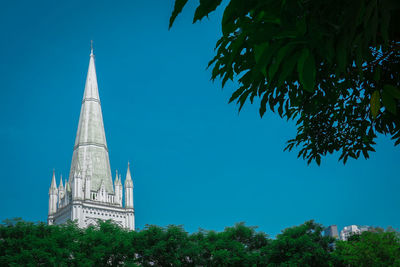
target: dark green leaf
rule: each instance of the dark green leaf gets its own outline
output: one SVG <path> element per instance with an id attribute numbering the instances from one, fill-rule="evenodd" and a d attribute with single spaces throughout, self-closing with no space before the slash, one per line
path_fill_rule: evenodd
<path id="1" fill-rule="evenodd" d="M 389 39 L 388 34 L 389 28 L 389 24 L 391 17 L 390 11 L 388 7 L 384 4 L 388 1 L 383 1 L 383 5 L 381 9 L 381 20 L 382 20 L 380 24 L 380 31 L 385 44 L 385 46 L 387 46 Z"/>
<path id="2" fill-rule="evenodd" d="M 370 106 L 372 117 L 375 119 L 377 116 L 379 112 L 380 106 L 380 96 L 379 91 L 374 91 L 374 92 L 371 97 Z"/>
<path id="3" fill-rule="evenodd" d="M 386 83 L 383 88 L 385 92 L 389 93 L 392 96 L 397 99 L 400 99 L 400 90 L 397 88 L 391 85 L 387 84 Z"/>
<path id="4" fill-rule="evenodd" d="M 289 75 L 293 73 L 295 67 L 297 62 L 298 62 L 300 54 L 300 52 L 298 52 L 286 57 L 289 59 L 287 59 L 283 62 L 282 66 L 278 80 L 277 87 L 280 87 L 289 76 Z"/>
<path id="5" fill-rule="evenodd" d="M 316 159 L 316 162 L 318 166 L 320 166 L 321 160 L 321 156 L 319 155 L 317 155 L 315 159 Z"/>
<path id="6" fill-rule="evenodd" d="M 280 43 L 276 42 L 270 46 L 268 46 L 264 49 L 259 58 L 259 62 L 254 66 L 254 70 L 253 75 L 257 75 L 260 72 L 264 74 L 265 76 L 265 67 L 270 64 L 271 59 L 275 53 L 280 47 Z"/>
<path id="7" fill-rule="evenodd" d="M 222 32 L 225 37 L 228 33 L 233 32 L 234 28 L 235 28 L 234 21 L 235 6 L 233 1 L 231 1 L 227 6 L 224 11 L 222 19 L 222 24 L 221 22 L 222 28 Z"/>
<path id="8" fill-rule="evenodd" d="M 395 142 L 395 146 L 399 145 L 400 143 L 400 139 L 399 139 Z"/>
<path id="9" fill-rule="evenodd" d="M 200 4 L 197 8 L 194 15 L 193 23 L 194 23 L 198 20 L 200 20 L 205 16 L 206 16 L 217 8 L 220 4 L 222 0 L 200 0 Z"/>
<path id="10" fill-rule="evenodd" d="M 373 77 L 376 82 L 379 82 L 381 78 L 381 67 L 377 66 L 379 67 L 376 67 L 374 71 L 374 75 Z"/>
<path id="11" fill-rule="evenodd" d="M 248 96 L 251 92 L 251 90 L 246 90 L 248 91 L 243 92 L 239 98 L 238 102 L 240 103 L 239 109 L 239 113 L 242 108 Z"/>
<path id="12" fill-rule="evenodd" d="M 368 151 L 366 150 L 362 150 L 363 155 L 365 159 L 368 159 L 369 158 Z"/>
<path id="13" fill-rule="evenodd" d="M 285 46 L 281 48 L 278 52 L 276 57 L 272 64 L 269 66 L 268 75 L 269 82 L 271 82 L 273 80 L 274 80 L 275 73 L 276 73 L 283 59 L 288 56 L 294 48 L 295 46 L 292 44 L 290 43 Z"/>
<path id="14" fill-rule="evenodd" d="M 239 97 L 243 92 L 243 91 L 247 88 L 243 86 L 241 87 L 234 92 L 229 100 L 229 104 L 230 103 Z"/>
<path id="15" fill-rule="evenodd" d="M 393 114 L 397 114 L 397 111 L 396 102 L 392 95 L 385 91 L 383 91 L 382 94 L 382 100 L 383 104 L 387 110 Z"/>
<path id="16" fill-rule="evenodd" d="M 260 59 L 266 48 L 267 49 L 269 45 L 269 43 L 265 42 L 260 45 L 256 45 L 254 49 L 255 60 L 257 64 L 258 63 L 260 62 Z"/>
<path id="17" fill-rule="evenodd" d="M 174 9 L 170 18 L 169 27 L 170 28 L 171 28 L 177 16 L 182 10 L 183 8 L 186 4 L 188 0 L 175 0 L 175 2 Z"/>
<path id="18" fill-rule="evenodd" d="M 375 5 L 374 13 L 372 19 L 370 28 L 366 30 L 370 30 L 371 32 L 372 37 L 373 41 L 373 45 L 377 44 L 376 43 L 376 39 L 378 26 L 378 10 Z M 371 2 L 375 2 L 377 1 L 373 1 Z"/>
<path id="19" fill-rule="evenodd" d="M 338 43 L 336 49 L 336 54 L 338 66 L 337 71 L 337 76 L 340 76 L 345 70 L 347 62 L 347 57 L 346 42 L 345 38 L 341 38 Z"/>
<path id="20" fill-rule="evenodd" d="M 301 55 L 300 54 L 299 60 L 297 66 L 297 70 L 299 75 L 299 79 L 301 84 L 306 91 L 310 92 L 314 92 L 316 72 L 315 61 L 314 57 L 309 51 L 307 48 L 304 48 Z"/>
<path id="21" fill-rule="evenodd" d="M 262 98 L 259 111 L 261 117 L 263 116 L 266 111 L 266 106 L 268 99 L 268 95 L 269 94 L 265 93 Z"/>

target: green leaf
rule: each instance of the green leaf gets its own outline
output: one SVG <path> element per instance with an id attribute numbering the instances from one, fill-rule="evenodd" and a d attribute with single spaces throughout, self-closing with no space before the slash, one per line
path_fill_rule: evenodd
<path id="1" fill-rule="evenodd" d="M 363 25 L 366 30 L 368 28 L 368 24 L 373 13 L 376 2 L 377 1 L 370 1 L 367 7 L 366 6 L 366 10 L 365 13 L 363 17 L 364 17 L 364 20 Z"/>
<path id="2" fill-rule="evenodd" d="M 239 97 L 243 92 L 246 88 L 247 87 L 243 86 L 241 87 L 234 92 L 229 100 L 228 104 L 229 103 L 230 103 Z"/>
<path id="3" fill-rule="evenodd" d="M 243 48 L 242 47 L 244 41 L 246 37 L 246 35 L 244 34 L 240 34 L 236 39 L 231 42 L 231 53 L 228 55 L 231 57 L 227 65 L 231 65 L 235 58 L 237 58 L 237 54 L 241 52 Z"/>
<path id="4" fill-rule="evenodd" d="M 398 99 L 400 99 L 400 90 L 397 88 L 391 85 L 386 84 L 383 88 L 385 92 L 387 92 L 395 98 Z"/>
<path id="5" fill-rule="evenodd" d="M 281 24 L 281 20 L 280 17 L 279 17 L 274 14 L 270 13 L 266 13 L 266 12 L 262 10 L 257 16 L 255 19 L 258 22 L 262 21 L 264 23 L 269 23 L 279 25 Z"/>
<path id="6" fill-rule="evenodd" d="M 332 63 L 334 58 L 334 42 L 333 38 L 328 38 L 325 43 L 326 57 L 329 63 Z"/>
<path id="7" fill-rule="evenodd" d="M 314 57 L 307 48 L 304 48 L 299 58 L 299 60 L 297 66 L 297 70 L 299 75 L 299 79 L 301 84 L 306 91 L 310 92 L 314 92 L 316 72 L 315 61 Z"/>
<path id="8" fill-rule="evenodd" d="M 265 93 L 262 98 L 259 110 L 260 116 L 263 117 L 263 116 L 266 111 L 266 106 L 268 99 L 268 95 L 269 94 Z M 271 108 L 272 110 L 274 109 L 272 108 Z"/>
<path id="9" fill-rule="evenodd" d="M 229 79 L 233 80 L 233 71 L 231 70 L 229 70 L 225 72 L 222 82 L 222 88 L 223 88 L 225 84 L 228 80 Z"/>
<path id="10" fill-rule="evenodd" d="M 376 41 L 377 32 L 379 20 L 378 22 L 378 9 L 375 7 L 374 13 L 371 20 L 372 20 L 371 23 L 370 28 L 366 30 L 370 30 L 373 40 L 373 45 L 375 45 Z"/>
<path id="11" fill-rule="evenodd" d="M 272 64 L 271 64 L 269 68 L 268 73 L 269 82 L 271 82 L 273 80 L 276 73 L 283 59 L 293 50 L 294 46 L 294 45 L 290 43 L 285 46 L 281 48 L 278 52 L 276 57 Z"/>
<path id="12" fill-rule="evenodd" d="M 379 82 L 381 77 L 381 67 L 379 66 L 377 67 L 376 67 L 374 72 L 373 77 L 376 82 Z"/>
<path id="13" fill-rule="evenodd" d="M 378 90 L 374 91 L 371 97 L 370 105 L 371 111 L 371 113 L 374 119 L 376 118 L 379 112 L 380 108 L 380 95 Z"/>
<path id="14" fill-rule="evenodd" d="M 283 62 L 282 65 L 282 66 L 278 80 L 277 87 L 280 87 L 288 77 L 292 74 L 297 62 L 300 55 L 300 51 L 289 56 L 288 55 L 288 59 Z"/>
<path id="15" fill-rule="evenodd" d="M 301 36 L 305 34 L 307 30 L 306 17 L 305 15 L 304 17 L 300 19 L 296 22 L 296 28 L 298 37 L 299 36 Z"/>
<path id="16" fill-rule="evenodd" d="M 381 8 L 381 20 L 382 20 L 380 24 L 380 31 L 385 44 L 386 46 L 388 43 L 388 32 L 389 24 L 391 17 L 389 8 L 386 6 L 386 2 L 388 1 L 383 1 L 383 5 Z"/>
<path id="17" fill-rule="evenodd" d="M 178 14 L 181 13 L 181 12 L 183 8 L 186 4 L 188 0 L 175 0 L 174 10 L 173 11 L 171 15 L 169 24 L 169 28 L 171 28 Z"/>
<path id="18" fill-rule="evenodd" d="M 346 67 L 347 60 L 346 41 L 344 38 L 341 38 L 338 43 L 336 49 L 336 54 L 338 66 L 337 73 L 336 72 L 337 76 L 338 76 L 343 73 Z"/>
<path id="19" fill-rule="evenodd" d="M 343 164 L 346 164 L 347 160 L 348 160 L 348 156 L 350 155 L 346 154 L 343 159 Z"/>
<path id="20" fill-rule="evenodd" d="M 366 150 L 362 150 L 363 155 L 365 159 L 368 159 L 369 158 L 368 151 Z"/>
<path id="21" fill-rule="evenodd" d="M 259 64 L 260 59 L 266 48 L 268 48 L 269 44 L 268 42 L 264 43 L 260 44 L 262 45 L 256 45 L 254 49 L 255 60 L 257 64 L 258 62 Z"/>
<path id="22" fill-rule="evenodd" d="M 316 157 L 315 157 L 317 165 L 320 166 L 321 160 L 321 156 L 320 155 L 316 155 Z"/>
<path id="23" fill-rule="evenodd" d="M 245 103 L 248 96 L 251 92 L 251 90 L 246 90 L 248 91 L 243 92 L 239 98 L 238 101 L 239 104 L 240 102 L 239 111 L 240 112 L 244 104 Z"/>
<path id="24" fill-rule="evenodd" d="M 271 59 L 277 50 L 281 47 L 280 44 L 281 43 L 276 42 L 271 45 L 266 47 L 261 54 L 261 55 L 259 58 L 259 60 L 254 67 L 254 71 L 253 74 L 256 75 L 260 72 L 265 76 L 265 67 L 270 64 Z"/>
<path id="25" fill-rule="evenodd" d="M 282 31 L 278 33 L 278 34 L 273 37 L 276 39 L 284 39 L 289 38 L 287 39 L 292 39 L 296 38 L 296 37 L 298 33 L 296 30 L 284 30 L 286 31 Z"/>
<path id="26" fill-rule="evenodd" d="M 382 100 L 383 104 L 387 110 L 393 114 L 397 114 L 397 111 L 396 102 L 392 95 L 385 91 L 383 91 L 382 94 Z"/>
<path id="27" fill-rule="evenodd" d="M 193 24 L 194 23 L 199 20 L 206 16 L 213 11 L 219 6 L 222 1 L 223 0 L 200 0 L 200 5 L 196 8 L 193 20 Z"/>
<path id="28" fill-rule="evenodd" d="M 395 142 L 395 146 L 399 145 L 400 143 L 400 139 L 399 139 Z"/>
<path id="29" fill-rule="evenodd" d="M 235 7 L 233 2 L 231 0 L 227 6 L 224 11 L 222 19 L 222 24 L 221 22 L 222 27 L 222 31 L 223 35 L 228 35 L 229 33 L 234 31 L 235 27 L 234 21 L 235 21 L 234 15 L 235 13 Z"/>

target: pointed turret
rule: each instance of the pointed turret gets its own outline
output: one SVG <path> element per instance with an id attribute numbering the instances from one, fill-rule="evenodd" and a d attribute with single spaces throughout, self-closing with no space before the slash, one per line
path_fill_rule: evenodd
<path id="1" fill-rule="evenodd" d="M 130 164 L 128 161 L 127 175 L 126 173 L 125 187 L 132 187 L 133 189 L 133 182 L 131 176 L 130 168 Z"/>
<path id="2" fill-rule="evenodd" d="M 130 166 L 129 161 L 127 171 L 125 182 L 125 208 L 133 208 L 133 182 L 131 177 Z"/>
<path id="3" fill-rule="evenodd" d="M 58 193 L 56 181 L 55 176 L 55 172 L 53 169 L 53 173 L 51 185 L 49 191 L 49 209 L 48 214 L 51 215 L 57 212 L 57 203 Z M 50 219 L 49 222 L 51 221 Z"/>
<path id="4" fill-rule="evenodd" d="M 81 200 L 84 198 L 83 185 L 82 173 L 80 169 L 78 169 L 77 173 L 75 170 L 74 175 L 72 181 L 72 196 L 74 200 Z"/>
<path id="5" fill-rule="evenodd" d="M 64 199 L 65 195 L 65 192 L 62 179 L 62 174 L 60 177 L 60 183 L 58 189 L 58 208 L 64 207 L 63 206 L 65 203 Z"/>
<path id="6" fill-rule="evenodd" d="M 64 188 L 62 179 L 62 175 L 61 174 L 60 179 L 59 190 L 63 190 Z"/>
<path id="7" fill-rule="evenodd" d="M 119 178 L 118 172 L 116 169 L 116 176 L 114 181 L 115 193 L 114 203 L 120 206 L 122 205 L 122 185 Z"/>
<path id="8" fill-rule="evenodd" d="M 49 194 L 53 192 L 56 192 L 57 191 L 57 187 L 55 175 L 55 171 L 53 168 L 53 174 L 50 188 L 49 193 Z"/>
<path id="9" fill-rule="evenodd" d="M 116 170 L 116 174 L 114 184 L 118 184 L 118 170 Z"/>
<path id="10" fill-rule="evenodd" d="M 75 171 L 80 169 L 80 166 L 84 166 L 82 170 L 83 175 L 87 173 L 86 167 L 91 166 L 91 178 L 90 189 L 93 191 L 97 191 L 100 189 L 100 185 L 103 183 L 107 193 L 112 194 L 113 190 L 108 150 L 105 133 L 99 94 L 97 80 L 95 65 L 95 57 L 93 51 L 93 47 L 91 47 L 91 51 L 89 65 L 85 87 L 82 103 L 78 127 L 75 142 L 70 173 L 70 181 L 73 176 Z"/>

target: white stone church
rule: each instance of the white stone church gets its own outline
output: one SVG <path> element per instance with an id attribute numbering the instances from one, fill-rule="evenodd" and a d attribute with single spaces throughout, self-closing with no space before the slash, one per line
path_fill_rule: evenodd
<path id="1" fill-rule="evenodd" d="M 128 162 L 127 172 L 123 189 L 121 176 L 117 173 L 113 184 L 101 108 L 95 66 L 95 60 L 92 47 L 91 51 L 88 71 L 81 108 L 79 122 L 73 152 L 71 167 L 68 180 L 64 183 L 61 176 L 58 188 L 54 171 L 49 192 L 48 224 L 62 224 L 70 220 L 76 220 L 79 226 L 84 228 L 90 225 L 95 225 L 99 220 L 111 220 L 124 228 L 131 230 L 135 229 L 133 198 L 133 184 Z M 123 191 L 125 191 L 125 201 L 123 206 Z"/>

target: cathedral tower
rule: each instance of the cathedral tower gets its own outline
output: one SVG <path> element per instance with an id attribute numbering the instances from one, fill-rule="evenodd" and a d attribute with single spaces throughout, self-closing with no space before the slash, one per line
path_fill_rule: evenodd
<path id="1" fill-rule="evenodd" d="M 61 224 L 71 220 L 76 220 L 81 228 L 96 224 L 98 220 L 111 220 L 123 227 L 134 231 L 133 185 L 128 162 L 128 168 L 125 183 L 125 205 L 122 204 L 123 191 L 121 179 L 117 175 L 113 185 L 108 150 L 105 133 L 95 67 L 95 59 L 92 46 L 90 56 L 89 65 L 76 137 L 74 146 L 69 178 L 65 183 L 65 189 L 61 178 L 59 189 L 57 189 L 54 171 L 49 192 L 49 209 L 48 224 Z"/>

